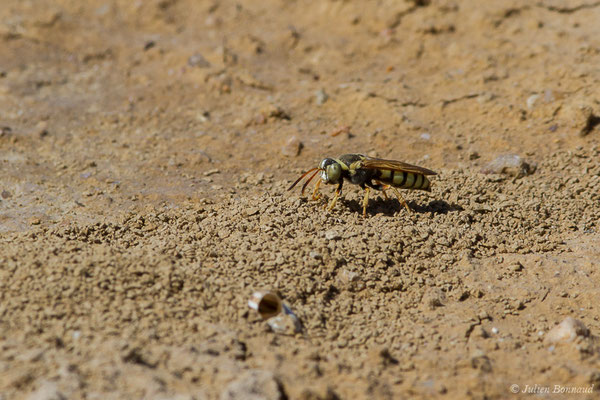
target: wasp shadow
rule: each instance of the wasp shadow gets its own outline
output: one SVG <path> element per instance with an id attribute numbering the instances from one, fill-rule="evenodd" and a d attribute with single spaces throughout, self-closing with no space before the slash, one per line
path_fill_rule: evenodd
<path id="1" fill-rule="evenodd" d="M 443 200 L 434 200 L 425 205 L 420 204 L 413 202 L 409 202 L 409 206 L 416 212 L 421 213 L 446 214 L 452 212 L 464 211 L 464 208 L 457 204 L 451 204 Z"/>
<path id="2" fill-rule="evenodd" d="M 465 210 L 459 205 L 455 204 L 451 204 L 443 200 L 434 200 L 426 204 L 415 201 L 407 201 L 407 203 L 413 212 L 422 214 L 426 213 L 441 214 L 446 214 L 450 212 L 456 212 Z M 396 199 L 386 199 L 379 197 L 370 199 L 367 208 L 367 214 L 371 215 L 382 214 L 388 216 L 392 216 L 404 210 L 404 206 Z M 362 202 L 352 199 L 343 199 L 342 202 L 354 211 L 362 213 Z"/>

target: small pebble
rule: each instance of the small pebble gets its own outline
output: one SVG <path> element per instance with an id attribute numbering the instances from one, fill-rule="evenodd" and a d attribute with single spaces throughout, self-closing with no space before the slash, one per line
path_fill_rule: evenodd
<path id="1" fill-rule="evenodd" d="M 263 118 L 267 119 L 271 118 L 281 120 L 290 120 L 291 118 L 289 114 L 281 107 L 270 104 L 264 107 L 260 110 L 260 114 Z"/>
<path id="2" fill-rule="evenodd" d="M 279 383 L 272 372 L 264 370 L 252 369 L 240 373 L 236 378 L 225 386 L 219 398 L 221 400 L 264 399 L 279 399 L 284 398 L 281 387 Z"/>
<path id="3" fill-rule="evenodd" d="M 358 273 L 344 269 L 338 275 L 339 280 L 342 284 L 347 285 L 353 282 L 357 282 L 361 279 Z"/>
<path id="4" fill-rule="evenodd" d="M 218 169 L 211 169 L 211 170 L 204 172 L 203 175 L 208 177 L 209 176 L 220 173 L 220 170 Z"/>
<path id="5" fill-rule="evenodd" d="M 522 271 L 523 269 L 523 265 L 519 262 L 514 262 L 516 263 L 512 263 L 509 267 L 512 271 L 517 272 Z"/>
<path id="6" fill-rule="evenodd" d="M 328 99 L 329 97 L 326 92 L 322 89 L 319 89 L 319 90 L 315 92 L 316 103 L 317 105 L 321 105 L 325 103 Z"/>
<path id="7" fill-rule="evenodd" d="M 341 126 L 337 128 L 332 132 L 331 132 L 330 136 L 334 137 L 339 135 L 342 134 L 350 134 L 350 129 L 351 127 L 347 125 L 343 126 Z"/>
<path id="8" fill-rule="evenodd" d="M 10 134 L 12 131 L 11 127 L 7 126 L 3 126 L 1 127 L 0 128 L 0 137 Z"/>
<path id="9" fill-rule="evenodd" d="M 44 380 L 38 387 L 34 392 L 30 393 L 27 399 L 30 400 L 62 400 L 68 398 L 60 392 L 58 388 L 58 383 Z"/>
<path id="10" fill-rule="evenodd" d="M 266 322 L 273 332 L 281 334 L 292 335 L 296 333 L 301 331 L 301 325 L 297 317 L 293 314 L 281 313 L 281 314 L 267 320 Z"/>
<path id="11" fill-rule="evenodd" d="M 504 154 L 506 155 L 501 155 L 483 167 L 481 172 L 485 174 L 505 174 L 516 177 L 520 177 L 531 174 L 536 170 L 535 165 L 531 165 L 525 161 L 519 156 L 515 154 Z"/>
<path id="12" fill-rule="evenodd" d="M 336 231 L 332 230 L 329 230 L 325 232 L 325 238 L 328 240 L 337 240 L 341 239 L 341 237 Z"/>
<path id="13" fill-rule="evenodd" d="M 144 46 L 144 51 L 150 50 L 151 49 L 156 46 L 156 42 L 151 40 L 151 41 L 146 42 Z"/>
<path id="14" fill-rule="evenodd" d="M 579 136 L 585 136 L 591 133 L 600 123 L 600 118 L 593 108 L 597 107 L 592 103 L 585 103 L 581 104 L 573 104 L 567 105 L 561 109 L 560 116 L 561 114 L 561 119 L 565 121 L 566 125 L 578 133 Z"/>
<path id="15" fill-rule="evenodd" d="M 28 219 L 29 224 L 32 225 L 37 225 L 41 224 L 41 222 L 40 218 L 34 217 L 32 217 Z"/>
<path id="16" fill-rule="evenodd" d="M 527 106 L 528 109 L 532 109 L 539 98 L 540 96 L 538 93 L 527 98 L 526 102 Z"/>
<path id="17" fill-rule="evenodd" d="M 586 337 L 590 334 L 588 328 L 581 321 L 568 316 L 559 324 L 553 327 L 546 335 L 543 343 L 549 344 L 566 343 L 574 341 L 579 336 Z"/>
<path id="18" fill-rule="evenodd" d="M 211 64 L 204 58 L 202 54 L 197 53 L 189 57 L 188 61 L 188 65 L 191 67 L 207 68 L 211 66 Z"/>
<path id="19" fill-rule="evenodd" d="M 44 137 L 48 135 L 48 123 L 45 121 L 40 121 L 36 126 L 34 132 L 34 133 L 40 137 Z"/>
<path id="20" fill-rule="evenodd" d="M 284 156 L 290 157 L 294 157 L 299 155 L 303 146 L 302 142 L 295 136 L 292 136 L 286 143 L 282 148 L 281 151 Z"/>

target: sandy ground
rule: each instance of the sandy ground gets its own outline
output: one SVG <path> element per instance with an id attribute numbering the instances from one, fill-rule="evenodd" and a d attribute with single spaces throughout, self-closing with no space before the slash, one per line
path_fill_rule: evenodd
<path id="1" fill-rule="evenodd" d="M 157 0 L 143 1 L 3 0 L 0 12 L 0 399 L 325 399 L 464 398 L 478 399 L 541 398 L 595 398 L 600 388 L 600 90 L 600 3 L 592 0 L 488 1 L 227 1 Z M 400 160 L 436 170 L 431 193 L 403 192 L 414 212 L 409 213 L 395 200 L 373 195 L 365 218 L 361 217 L 361 188 L 345 185 L 344 197 L 330 213 L 322 209 L 333 190 L 322 185 L 325 199 L 312 202 L 287 186 L 323 158 L 353 152 Z M 302 322 L 302 331 L 275 332 L 246 303 L 255 290 L 277 291 Z M 516 155 L 517 165 L 506 169 L 497 157 Z M 557 333 L 555 326 L 569 316 L 578 321 Z"/>

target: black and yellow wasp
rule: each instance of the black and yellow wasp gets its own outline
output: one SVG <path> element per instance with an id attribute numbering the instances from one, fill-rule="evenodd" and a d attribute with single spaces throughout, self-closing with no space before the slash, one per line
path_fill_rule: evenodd
<path id="1" fill-rule="evenodd" d="M 428 169 L 398 161 L 375 158 L 359 154 L 345 154 L 337 158 L 326 158 L 322 160 L 318 167 L 310 169 L 297 179 L 287 190 L 294 188 L 305 176 L 314 171 L 304 184 L 302 188 L 302 194 L 311 180 L 320 172 L 320 178 L 314 188 L 312 197 L 314 201 L 319 198 L 318 190 L 321 182 L 328 184 L 338 184 L 335 194 L 329 205 L 328 211 L 334 207 L 342 191 L 344 179 L 363 188 L 365 192 L 363 203 L 363 216 L 366 216 L 366 209 L 368 201 L 370 188 L 382 191 L 387 200 L 388 198 L 385 191 L 390 188 L 394 191 L 400 202 L 409 212 L 410 209 L 403 197 L 396 188 L 430 191 L 430 180 L 426 177 L 437 173 Z"/>

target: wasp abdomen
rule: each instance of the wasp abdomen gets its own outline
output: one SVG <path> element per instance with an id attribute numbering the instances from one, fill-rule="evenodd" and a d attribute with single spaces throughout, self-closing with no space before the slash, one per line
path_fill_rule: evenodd
<path id="1" fill-rule="evenodd" d="M 425 175 L 409 172 L 385 170 L 379 170 L 379 175 L 378 180 L 384 183 L 390 184 L 395 187 L 406 189 L 411 189 L 430 190 L 430 182 Z"/>

